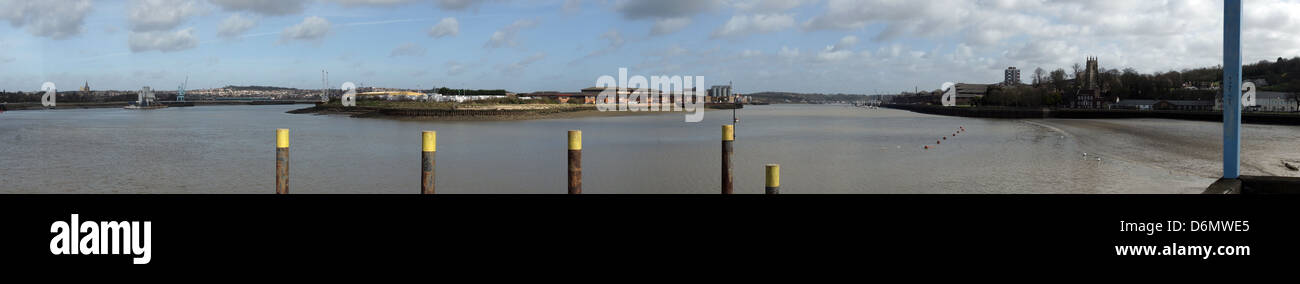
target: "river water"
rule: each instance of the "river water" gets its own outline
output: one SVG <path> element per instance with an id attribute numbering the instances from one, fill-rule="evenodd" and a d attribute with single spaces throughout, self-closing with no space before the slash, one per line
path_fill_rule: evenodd
<path id="1" fill-rule="evenodd" d="M 566 189 L 566 130 L 584 130 L 584 193 L 718 193 L 720 185 L 720 126 L 731 121 L 731 111 L 708 111 L 701 123 L 685 123 L 681 113 L 509 121 L 414 121 L 284 113 L 304 106 L 208 106 L 141 111 L 104 109 L 13 111 L 0 113 L 0 193 L 274 193 L 274 129 L 291 128 L 291 193 L 419 193 L 421 130 L 438 130 L 437 189 L 440 193 L 564 193 Z M 782 193 L 1193 193 L 1201 191 L 1219 175 L 1219 123 L 1163 120 L 1004 120 L 935 116 L 888 109 L 871 110 L 841 105 L 753 105 L 741 110 L 735 145 L 735 187 L 737 193 L 763 193 L 764 164 L 780 163 Z M 1280 159 L 1296 159 L 1300 127 L 1248 125 L 1245 132 L 1245 174 L 1296 175 L 1282 168 Z M 968 131 L 951 137 L 962 126 Z"/>

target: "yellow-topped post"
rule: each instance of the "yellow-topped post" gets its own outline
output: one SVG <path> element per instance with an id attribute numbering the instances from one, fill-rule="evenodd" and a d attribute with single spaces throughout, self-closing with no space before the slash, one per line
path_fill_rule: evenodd
<path id="1" fill-rule="evenodd" d="M 289 171 L 289 129 L 277 129 L 276 134 L 276 182 L 275 189 L 277 194 L 289 194 L 289 189 L 288 185 Z"/>
<path id="2" fill-rule="evenodd" d="M 780 180 L 780 164 L 767 164 L 765 169 L 766 177 L 766 181 L 765 190 L 766 194 L 779 194 Z"/>
<path id="3" fill-rule="evenodd" d="M 435 169 L 436 163 L 435 159 L 436 149 L 436 131 L 424 131 L 422 134 L 422 159 L 421 194 L 435 194 Z"/>
<path id="4" fill-rule="evenodd" d="M 568 150 L 582 150 L 582 132 L 579 130 L 569 130 L 568 133 Z"/>
<path id="5" fill-rule="evenodd" d="M 733 151 L 733 143 L 735 139 L 734 134 L 734 125 L 722 125 L 722 160 L 721 181 L 722 185 L 721 192 L 723 194 L 733 194 L 733 175 L 731 159 Z"/>
<path id="6" fill-rule="evenodd" d="M 422 148 L 423 152 L 436 152 L 436 131 L 424 131 L 422 134 Z"/>
<path id="7" fill-rule="evenodd" d="M 582 143 L 582 132 L 579 130 L 570 130 L 568 133 L 568 194 L 582 194 L 582 169 L 581 165 Z"/>
<path id="8" fill-rule="evenodd" d="M 288 148 L 290 144 L 289 135 L 289 129 L 277 129 L 276 134 L 277 132 L 277 148 Z"/>

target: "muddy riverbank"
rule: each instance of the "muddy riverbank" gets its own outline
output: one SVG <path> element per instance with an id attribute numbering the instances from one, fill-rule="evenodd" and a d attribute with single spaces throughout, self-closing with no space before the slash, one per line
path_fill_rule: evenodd
<path id="1" fill-rule="evenodd" d="M 947 107 L 928 105 L 913 105 L 887 104 L 882 107 L 911 111 L 926 114 L 982 118 L 1013 118 L 1022 119 L 1027 118 L 1050 119 L 1112 119 L 1145 118 L 1171 119 L 1197 121 L 1223 122 L 1222 112 L 1214 111 L 1136 110 L 1104 109 L 1070 109 L 979 107 Z M 1293 125 L 1300 125 L 1300 114 L 1286 113 L 1275 113 L 1243 112 L 1241 122 L 1249 124 Z"/>

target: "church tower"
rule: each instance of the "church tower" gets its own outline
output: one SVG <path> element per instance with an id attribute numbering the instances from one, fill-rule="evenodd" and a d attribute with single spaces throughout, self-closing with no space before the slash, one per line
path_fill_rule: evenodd
<path id="1" fill-rule="evenodd" d="M 1088 57 L 1087 59 L 1086 66 L 1082 83 L 1082 89 L 1089 90 L 1095 90 L 1099 89 L 1098 78 L 1099 71 L 1098 62 L 1096 57 Z"/>

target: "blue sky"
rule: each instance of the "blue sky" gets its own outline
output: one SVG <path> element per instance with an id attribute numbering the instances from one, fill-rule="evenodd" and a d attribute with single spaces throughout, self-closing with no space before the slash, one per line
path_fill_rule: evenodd
<path id="1" fill-rule="evenodd" d="M 1026 82 L 1035 68 L 1068 70 L 1089 55 L 1100 57 L 1102 68 L 1130 68 L 1150 72 L 1214 65 L 1221 61 L 1221 1 L 938 0 L 934 1 L 774 0 L 325 0 L 254 1 L 250 0 L 28 1 L 0 0 L 0 89 L 35 90 L 48 80 L 69 91 L 89 81 L 93 89 L 176 88 L 188 75 L 190 89 L 237 85 L 267 85 L 319 89 L 321 69 L 329 71 L 332 88 L 347 80 L 367 86 L 414 88 L 434 87 L 501 88 L 519 92 L 550 90 L 573 91 L 592 85 L 600 75 L 616 75 L 620 66 L 640 75 L 702 75 L 710 85 L 734 82 L 738 92 L 775 91 L 868 93 L 937 88 L 943 82 L 997 83 L 1007 65 L 1021 68 Z M 1300 55 L 1300 14 L 1300 3 L 1287 0 L 1247 0 L 1244 41 L 1246 62 Z"/>

